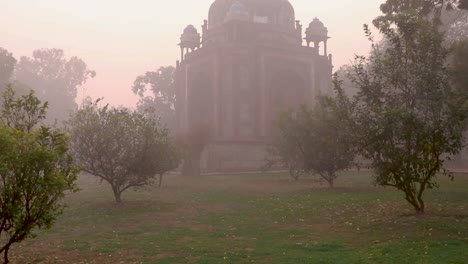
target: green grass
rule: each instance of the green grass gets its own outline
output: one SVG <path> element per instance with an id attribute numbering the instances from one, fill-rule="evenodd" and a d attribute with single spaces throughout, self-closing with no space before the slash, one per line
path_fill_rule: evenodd
<path id="1" fill-rule="evenodd" d="M 28 240 L 14 248 L 11 255 L 14 263 L 232 263 L 454 263 L 468 263 L 468 175 L 457 175 L 455 183 L 441 178 L 441 188 L 427 192 L 425 197 L 428 207 L 426 216 L 417 217 L 398 191 L 371 186 L 372 180 L 368 173 L 347 172 L 340 176 L 335 189 L 331 190 L 318 184 L 315 179 L 307 178 L 295 183 L 282 174 L 249 175 L 205 176 L 195 179 L 173 176 L 167 177 L 163 190 L 152 187 L 129 191 L 123 195 L 124 205 L 114 205 L 110 189 L 90 176 L 81 176 L 79 181 L 82 191 L 68 196 L 66 200 L 68 207 L 51 230 L 39 232 L 39 238 Z"/>

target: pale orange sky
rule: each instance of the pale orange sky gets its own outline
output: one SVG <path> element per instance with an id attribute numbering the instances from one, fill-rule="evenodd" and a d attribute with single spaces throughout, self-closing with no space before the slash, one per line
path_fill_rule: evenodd
<path id="1" fill-rule="evenodd" d="M 208 15 L 208 10 L 213 0 L 33 0 L 0 0 L 0 46 L 12 52 L 17 59 L 23 56 L 31 56 L 33 50 L 41 48 L 59 48 L 65 50 L 66 57 L 77 56 L 83 59 L 91 69 L 97 71 L 97 76 L 91 80 L 81 89 L 81 93 L 95 98 L 104 97 L 105 101 L 113 105 L 135 106 L 138 99 L 130 90 L 136 76 L 163 66 L 174 65 L 181 53 L 177 45 L 182 31 L 187 24 L 194 24 L 200 32 L 201 25 Z M 314 17 L 318 17 L 327 27 L 332 38 L 329 42 L 329 52 L 333 54 L 335 70 L 351 61 L 355 54 L 366 55 L 370 46 L 361 29 L 364 23 L 370 23 L 379 13 L 379 6 L 384 0 L 290 0 L 296 11 L 296 19 L 301 20 L 304 30 Z"/>

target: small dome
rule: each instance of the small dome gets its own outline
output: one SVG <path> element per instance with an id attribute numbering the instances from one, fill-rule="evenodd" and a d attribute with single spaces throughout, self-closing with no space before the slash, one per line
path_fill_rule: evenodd
<path id="1" fill-rule="evenodd" d="M 324 25 L 318 18 L 314 18 L 312 22 L 310 23 L 308 28 L 306 30 L 306 41 L 310 42 L 321 41 L 325 41 L 329 38 L 328 35 L 328 30 Z"/>
<path id="2" fill-rule="evenodd" d="M 189 25 L 184 29 L 183 34 L 198 34 L 197 30 L 193 25 Z"/>
<path id="3" fill-rule="evenodd" d="M 179 45 L 182 47 L 185 47 L 193 49 L 200 46 L 200 43 L 201 37 L 196 28 L 192 25 L 188 25 L 184 30 L 183 33 L 180 38 L 181 42 Z"/>
<path id="4" fill-rule="evenodd" d="M 314 18 L 312 22 L 309 25 L 309 27 L 318 27 L 316 28 L 320 27 L 324 28 L 324 24 L 317 18 Z"/>

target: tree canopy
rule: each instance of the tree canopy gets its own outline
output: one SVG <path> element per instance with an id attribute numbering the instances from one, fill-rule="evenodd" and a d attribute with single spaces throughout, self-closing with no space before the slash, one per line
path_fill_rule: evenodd
<path id="1" fill-rule="evenodd" d="M 448 51 L 443 45 L 444 35 L 438 31 L 437 26 L 420 16 L 419 9 L 411 8 L 403 9 L 376 24 L 388 45 L 382 50 L 374 42 L 371 57 L 357 57 L 354 67 L 355 71 L 351 76 L 353 83 L 360 89 L 356 99 L 356 110 L 354 116 L 363 154 L 371 163 L 370 167 L 376 171 L 376 184 L 394 187 L 404 192 L 406 200 L 413 206 L 418 213 L 423 213 L 425 209 L 423 195 L 425 190 L 437 187 L 436 175 L 440 173 L 452 177 L 450 173 L 444 169 L 444 163 L 453 155 L 459 152 L 462 146 L 465 114 L 461 109 L 457 95 L 451 87 L 449 71 L 447 67 Z M 367 27 L 366 34 L 372 40 L 372 35 Z"/>
<path id="2" fill-rule="evenodd" d="M 6 88 L 7 83 L 11 81 L 11 78 L 17 61 L 10 52 L 0 47 L 0 92 L 4 91 Z"/>
<path id="3" fill-rule="evenodd" d="M 350 131 L 352 127 L 350 120 L 350 114 L 352 110 L 351 102 L 339 88 L 335 97 L 331 97 L 323 96 L 319 97 L 314 107 L 310 110 L 307 106 L 303 106 L 295 110 L 290 110 L 280 113 L 276 122 L 274 136 L 270 154 L 277 157 L 280 162 L 289 169 L 290 175 L 296 179 L 305 172 L 319 175 L 321 179 L 327 182 L 330 187 L 334 187 L 334 182 L 337 177 L 337 172 L 347 169 L 353 164 L 356 149 L 354 142 L 354 136 Z M 336 86 L 340 85 L 337 80 Z"/>
<path id="4" fill-rule="evenodd" d="M 59 49 L 42 49 L 34 51 L 32 57 L 21 57 L 15 69 L 15 78 L 20 82 L 34 89 L 41 100 L 49 102 L 49 113 L 48 118 L 51 122 L 57 120 L 62 121 L 66 120 L 72 112 L 78 108 L 75 101 L 79 87 L 85 84 L 87 80 L 94 77 L 96 73 L 88 68 L 85 62 L 81 59 L 75 56 L 67 59 L 63 50 Z"/>
<path id="5" fill-rule="evenodd" d="M 45 119 L 45 112 L 47 105 L 42 103 L 35 97 L 33 92 L 17 98 L 12 88 L 8 87 L 3 96 L 4 100 L 1 118 L 0 133 L 0 235 L 4 244 L 0 245 L 0 253 L 4 253 L 4 263 L 8 263 L 8 253 L 12 244 L 20 242 L 27 238 L 35 236 L 34 230 L 50 228 L 57 216 L 61 214 L 63 206 L 60 202 L 67 191 L 77 191 L 75 183 L 78 171 L 73 159 L 68 150 L 68 139 L 64 133 L 45 126 L 37 127 L 41 120 Z"/>
<path id="6" fill-rule="evenodd" d="M 287 169 L 290 176 L 297 182 L 302 176 L 307 174 L 303 152 L 303 144 L 304 136 L 308 136 L 301 134 L 305 131 L 299 124 L 296 112 L 290 109 L 279 112 L 274 123 L 274 127 L 271 142 L 267 149 L 266 163 L 264 169 L 269 170 L 275 167 Z"/>
<path id="7" fill-rule="evenodd" d="M 99 107 L 97 101 L 83 106 L 67 123 L 67 128 L 70 133 L 73 151 L 79 163 L 84 171 L 110 184 L 117 204 L 122 201 L 121 196 L 124 191 L 133 187 L 138 187 L 149 184 L 157 175 L 161 176 L 165 173 L 178 167 L 180 160 L 178 150 L 172 140 L 167 129 L 161 127 L 157 121 L 146 117 L 141 113 L 124 108 Z"/>
<path id="8" fill-rule="evenodd" d="M 155 71 L 147 72 L 143 75 L 137 77 L 132 88 L 133 92 L 141 98 L 138 104 L 139 111 L 144 112 L 148 112 L 155 117 L 160 120 L 161 123 L 172 130 L 174 130 L 176 126 L 176 114 L 175 110 L 176 102 L 175 77 L 175 68 L 171 66 L 166 67 L 161 67 Z"/>

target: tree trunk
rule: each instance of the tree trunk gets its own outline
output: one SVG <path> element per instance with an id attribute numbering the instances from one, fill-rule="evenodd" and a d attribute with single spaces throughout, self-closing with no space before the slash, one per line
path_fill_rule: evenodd
<path id="1" fill-rule="evenodd" d="M 334 179 L 335 179 L 334 175 L 332 175 L 328 173 L 320 173 L 319 175 L 321 176 L 322 180 L 324 180 L 328 183 L 329 187 L 329 188 L 333 189 L 334 187 Z"/>
<path id="2" fill-rule="evenodd" d="M 114 195 L 115 201 L 117 204 L 121 204 L 122 202 L 121 197 L 121 193 L 118 189 L 117 187 L 112 186 L 112 190 Z"/>
<path id="3" fill-rule="evenodd" d="M 418 206 L 415 207 L 416 213 L 419 215 L 423 215 L 425 212 L 425 206 L 423 201 L 419 199 L 418 198 L 418 203 L 417 201 Z"/>
<path id="4" fill-rule="evenodd" d="M 4 249 L 4 264 L 10 263 L 9 262 L 8 253 L 11 243 L 10 245 L 6 245 L 8 246 Z"/>
<path id="5" fill-rule="evenodd" d="M 424 215 L 425 213 L 425 209 L 423 208 L 417 208 L 416 211 L 417 215 Z"/>
<path id="6" fill-rule="evenodd" d="M 419 204 L 420 210 L 418 213 L 419 214 L 424 214 L 425 208 L 425 204 L 422 198 L 422 196 L 426 188 L 426 182 L 422 184 L 421 183 L 420 189 L 418 193 L 417 200 Z"/>
<path id="7" fill-rule="evenodd" d="M 122 202 L 121 198 L 121 194 L 120 193 L 116 193 L 115 195 L 114 193 L 116 203 L 119 204 L 123 203 Z"/>
<path id="8" fill-rule="evenodd" d="M 404 190 L 406 197 L 406 200 L 413 206 L 415 210 L 418 215 L 423 215 L 425 210 L 425 206 L 423 201 L 421 200 L 423 199 L 417 199 L 413 193 L 406 193 L 408 191 Z"/>

